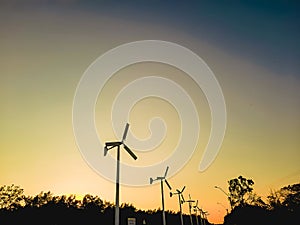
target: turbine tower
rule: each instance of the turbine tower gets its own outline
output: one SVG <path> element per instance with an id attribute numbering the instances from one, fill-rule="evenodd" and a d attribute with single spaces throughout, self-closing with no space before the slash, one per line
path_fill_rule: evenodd
<path id="1" fill-rule="evenodd" d="M 207 215 L 209 215 L 207 211 L 202 211 L 204 210 L 200 209 L 201 217 L 203 217 L 203 224 L 206 225 L 207 217 Z"/>
<path id="2" fill-rule="evenodd" d="M 208 215 L 210 214 L 206 211 L 203 212 L 204 215 L 205 223 L 208 222 L 207 215 Z"/>
<path id="3" fill-rule="evenodd" d="M 166 178 L 168 171 L 169 168 L 168 165 L 164 174 L 164 176 L 160 177 L 155 178 L 157 179 L 150 178 L 150 183 L 151 185 L 154 181 L 159 180 L 160 180 L 161 187 L 161 191 L 162 205 L 163 225 L 166 225 L 166 219 L 164 205 L 164 195 L 163 182 L 164 180 L 170 190 L 172 190 L 171 186 L 170 185 L 166 179 Z"/>
<path id="4" fill-rule="evenodd" d="M 197 200 L 195 205 L 193 206 L 196 217 L 196 221 L 197 225 L 199 225 L 198 214 L 199 211 L 200 213 L 200 208 L 198 206 L 198 200 Z M 201 225 L 203 225 L 201 217 L 201 214 L 200 216 L 200 221 Z"/>
<path id="5" fill-rule="evenodd" d="M 189 209 L 190 217 L 190 221 L 191 225 L 193 225 L 192 214 L 192 202 L 196 202 L 195 201 L 191 199 L 191 195 L 189 193 L 189 200 L 185 201 L 189 203 Z"/>
<path id="6" fill-rule="evenodd" d="M 183 194 L 183 192 L 185 188 L 185 185 L 180 192 L 177 188 L 176 191 L 177 192 L 172 193 L 171 191 L 170 193 L 170 197 L 172 197 L 172 196 L 177 194 L 178 196 L 180 211 L 180 215 L 181 225 L 185 225 L 183 224 L 182 209 L 182 205 L 185 201 L 182 192 Z"/>
<path id="7" fill-rule="evenodd" d="M 126 139 L 129 127 L 129 124 L 127 123 L 124 131 L 122 141 L 111 142 L 107 142 L 105 143 L 104 152 L 104 156 L 106 156 L 108 151 L 113 148 L 116 147 L 117 147 L 117 162 L 116 181 L 116 198 L 115 202 L 116 206 L 115 211 L 115 225 L 119 225 L 119 218 L 120 220 L 119 211 L 119 188 L 120 170 L 120 147 L 122 144 L 124 148 L 135 161 L 137 158 L 137 156 L 130 150 L 128 146 L 126 146 L 124 142 Z"/>

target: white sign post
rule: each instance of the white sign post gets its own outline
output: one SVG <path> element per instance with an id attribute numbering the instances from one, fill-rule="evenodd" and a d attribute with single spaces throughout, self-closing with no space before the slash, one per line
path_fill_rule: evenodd
<path id="1" fill-rule="evenodd" d="M 128 225 L 136 225 L 136 218 L 128 218 Z"/>

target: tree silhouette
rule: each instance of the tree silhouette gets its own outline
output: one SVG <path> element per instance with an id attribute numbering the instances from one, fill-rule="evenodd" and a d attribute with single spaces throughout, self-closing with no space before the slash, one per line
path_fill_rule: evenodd
<path id="1" fill-rule="evenodd" d="M 17 186 L 13 184 L 7 186 L 5 185 L 0 187 L 0 209 L 4 209 L 13 210 L 17 209 L 25 205 L 26 203 L 26 199 L 24 194 L 24 190 L 18 186 Z"/>
<path id="2" fill-rule="evenodd" d="M 54 199 L 53 194 L 49 191 L 47 192 L 40 192 L 39 194 L 32 198 L 27 198 L 27 202 L 33 207 L 40 207 L 48 203 L 53 201 Z"/>
<path id="3" fill-rule="evenodd" d="M 103 212 L 104 208 L 104 206 L 103 202 L 98 196 L 94 196 L 89 194 L 86 194 L 83 198 L 82 203 L 82 207 L 85 209 L 93 210 L 101 212 Z"/>
<path id="4" fill-rule="evenodd" d="M 268 197 L 268 205 L 257 195 L 253 191 L 252 187 L 254 183 L 253 181 L 240 176 L 236 179 L 233 179 L 228 182 L 230 185 L 230 198 L 232 195 L 232 199 L 235 206 L 231 213 L 225 216 L 224 221 L 224 225 L 262 225 L 267 224 L 271 225 L 284 224 L 295 225 L 299 224 L 300 218 L 300 183 L 286 186 L 277 191 L 272 191 Z"/>
<path id="5" fill-rule="evenodd" d="M 299 207 L 300 203 L 300 183 L 297 184 L 289 185 L 280 189 L 281 192 L 284 198 L 282 205 L 286 207 L 290 210 L 292 211 L 296 208 Z"/>
<path id="6" fill-rule="evenodd" d="M 270 209 L 275 209 L 285 207 L 292 211 L 300 205 L 300 183 L 296 184 L 290 185 L 284 187 L 277 191 L 271 191 L 270 195 L 267 197 L 269 202 Z"/>
<path id="7" fill-rule="evenodd" d="M 235 178 L 228 181 L 229 187 L 229 198 L 232 208 L 238 206 L 244 206 L 250 201 L 248 200 L 253 201 L 253 196 L 251 195 L 253 190 L 252 186 L 254 185 L 254 181 L 251 179 L 247 179 L 241 176 L 237 177 L 239 178 Z"/>
<path id="8" fill-rule="evenodd" d="M 74 194 L 57 196 L 50 192 L 41 192 L 35 196 L 25 196 L 23 189 L 15 185 L 5 185 L 0 188 L 0 225 L 35 225 L 39 224 L 48 225 L 66 225 L 64 224 L 76 225 L 113 224 L 115 205 L 109 202 L 103 201 L 100 197 L 87 194 L 79 201 Z M 300 183 L 286 186 L 276 191 L 272 191 L 268 197 L 268 204 L 265 204 L 258 195 L 253 192 L 253 180 L 240 177 L 229 181 L 231 190 L 230 195 L 234 201 L 235 206 L 231 212 L 224 217 L 224 225 L 272 225 L 279 224 L 298 225 L 300 220 Z M 127 225 L 128 218 L 132 217 L 136 218 L 136 224 L 157 225 L 161 225 L 161 209 L 147 210 L 141 210 L 136 208 L 131 204 L 125 203 L 121 205 L 120 225 Z M 179 220 L 179 212 L 166 211 L 166 217 L 169 224 L 178 224 Z M 183 215 L 184 224 L 190 224 L 190 219 L 189 215 Z M 196 225 L 196 219 L 193 215 L 193 221 Z M 205 224 L 210 225 L 209 221 L 205 220 Z"/>

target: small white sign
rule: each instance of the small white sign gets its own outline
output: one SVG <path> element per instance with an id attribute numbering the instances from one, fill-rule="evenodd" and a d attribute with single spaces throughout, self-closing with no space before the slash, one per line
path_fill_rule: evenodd
<path id="1" fill-rule="evenodd" d="M 128 218 L 128 225 L 136 225 L 136 218 Z"/>

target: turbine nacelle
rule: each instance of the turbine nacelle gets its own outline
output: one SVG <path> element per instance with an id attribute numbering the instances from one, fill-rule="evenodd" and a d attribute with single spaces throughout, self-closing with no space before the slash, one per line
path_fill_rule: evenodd
<path id="1" fill-rule="evenodd" d="M 171 186 L 166 179 L 167 174 L 169 169 L 168 165 L 164 174 L 164 176 L 156 177 L 156 179 L 150 178 L 150 183 L 151 185 L 154 181 L 158 180 L 163 181 L 164 180 L 169 189 L 172 190 Z"/>
<path id="2" fill-rule="evenodd" d="M 179 200 L 181 205 L 182 204 L 186 201 L 185 200 L 183 196 L 183 194 L 182 194 L 185 189 L 185 186 L 184 186 L 181 191 L 178 189 L 176 189 L 176 192 L 172 193 L 171 191 L 170 193 L 170 197 L 172 197 L 174 195 L 179 195 Z"/>
<path id="3" fill-rule="evenodd" d="M 191 203 L 196 201 L 194 200 L 187 200 L 184 202 L 188 202 Z"/>
<path id="4" fill-rule="evenodd" d="M 119 146 L 123 145 L 124 148 L 133 159 L 136 160 L 137 158 L 137 157 L 131 150 L 128 146 L 126 146 L 124 142 L 126 139 L 129 127 L 129 125 L 127 122 L 125 128 L 123 135 L 122 141 L 110 142 L 106 142 L 104 148 L 104 156 L 106 156 L 108 151 L 113 148 L 115 147 L 119 147 Z"/>

